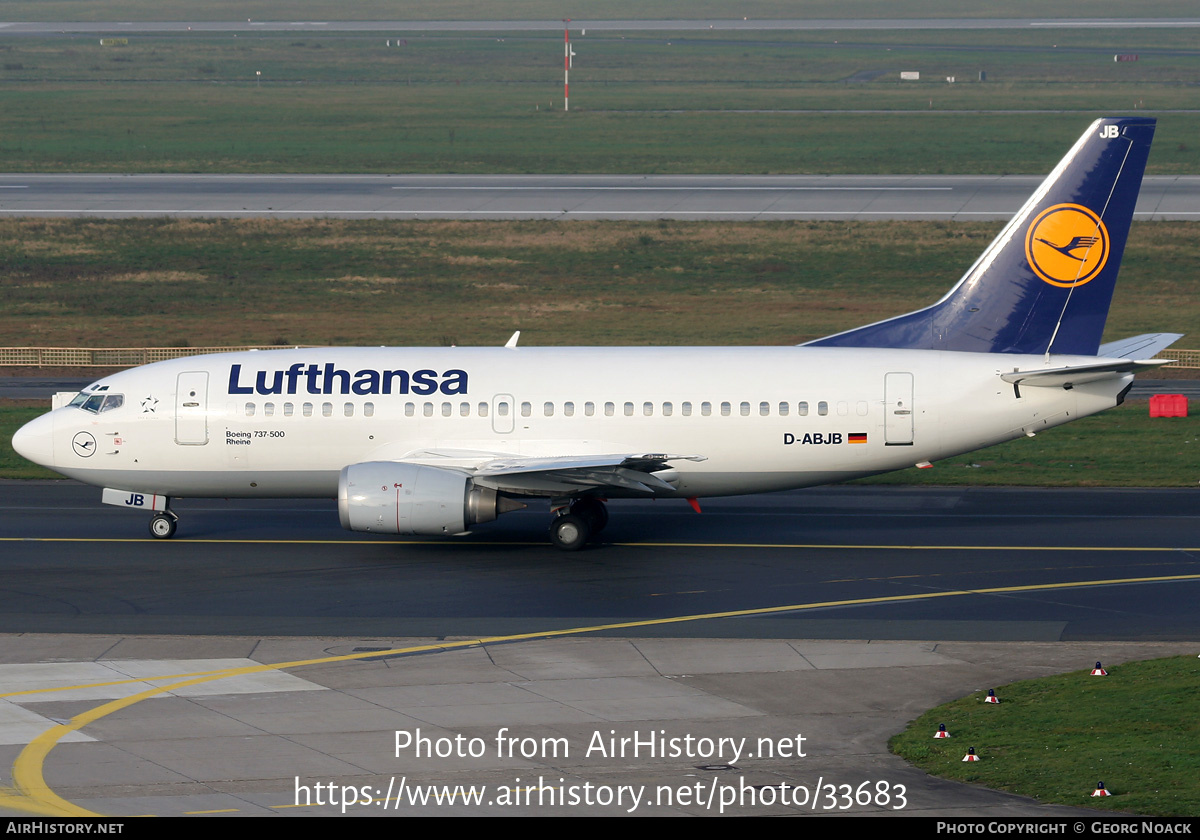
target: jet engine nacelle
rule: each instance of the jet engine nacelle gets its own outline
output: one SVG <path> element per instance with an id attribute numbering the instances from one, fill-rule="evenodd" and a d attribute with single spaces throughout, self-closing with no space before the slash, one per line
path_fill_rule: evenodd
<path id="1" fill-rule="evenodd" d="M 339 515 L 342 526 L 348 530 L 395 534 L 410 534 L 443 536 L 465 533 L 472 524 L 494 520 L 499 513 L 511 508 L 499 504 L 496 490 L 475 486 L 473 481 L 463 473 L 423 465 L 388 462 L 367 462 L 347 466 L 340 473 L 338 499 Z"/>

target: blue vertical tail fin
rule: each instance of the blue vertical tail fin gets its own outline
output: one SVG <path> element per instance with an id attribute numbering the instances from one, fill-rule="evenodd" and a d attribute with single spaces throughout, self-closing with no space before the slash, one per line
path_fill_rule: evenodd
<path id="1" fill-rule="evenodd" d="M 1153 118 L 1108 118 L 1095 121 L 945 298 L 924 309 L 811 342 L 809 346 L 904 348 L 1003 353 L 1095 355 L 1099 347 L 1155 127 Z"/>

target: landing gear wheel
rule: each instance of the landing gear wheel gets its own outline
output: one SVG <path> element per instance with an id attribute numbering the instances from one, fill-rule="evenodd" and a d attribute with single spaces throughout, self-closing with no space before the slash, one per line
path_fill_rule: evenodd
<path id="1" fill-rule="evenodd" d="M 571 512 L 555 518 L 551 524 L 549 534 L 552 544 L 557 548 L 564 551 L 574 551 L 582 548 L 591 535 L 591 530 L 588 520 Z"/>
<path id="2" fill-rule="evenodd" d="M 577 500 L 570 508 L 570 512 L 585 519 L 593 536 L 599 534 L 608 523 L 608 514 L 605 504 L 597 499 L 589 497 Z"/>
<path id="3" fill-rule="evenodd" d="M 152 537 L 159 539 L 170 539 L 175 534 L 177 526 L 177 519 L 172 515 L 168 513 L 157 513 L 151 518 L 149 527 Z"/>

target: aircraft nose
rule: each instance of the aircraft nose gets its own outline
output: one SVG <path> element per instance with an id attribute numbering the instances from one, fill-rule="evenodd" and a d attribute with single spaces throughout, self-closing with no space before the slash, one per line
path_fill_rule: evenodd
<path id="1" fill-rule="evenodd" d="M 14 450 L 20 455 L 30 461 L 48 467 L 53 465 L 53 441 L 54 419 L 49 412 L 33 420 L 21 427 L 13 436 L 12 443 Z"/>

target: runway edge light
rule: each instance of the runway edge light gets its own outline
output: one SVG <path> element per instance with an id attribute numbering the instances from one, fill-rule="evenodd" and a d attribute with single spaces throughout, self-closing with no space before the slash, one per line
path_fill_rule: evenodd
<path id="1" fill-rule="evenodd" d="M 962 760 L 964 762 L 976 762 L 980 760 L 979 756 L 977 756 L 974 747 L 969 748 L 967 753 Z"/>
<path id="2" fill-rule="evenodd" d="M 996 695 L 994 689 L 989 689 L 987 695 L 984 699 L 984 703 L 1000 704 L 1000 699 Z"/>
<path id="3" fill-rule="evenodd" d="M 940 739 L 947 738 L 951 737 L 950 733 L 947 731 L 944 723 L 938 725 L 938 729 L 934 736 L 935 739 Z"/>
<path id="4" fill-rule="evenodd" d="M 1091 795 L 1091 797 L 1102 797 L 1111 795 L 1109 791 L 1105 787 L 1103 781 L 1099 781 L 1096 788 Z"/>
<path id="5" fill-rule="evenodd" d="M 1091 670 L 1090 675 L 1095 676 L 1108 676 L 1107 671 L 1103 669 L 1100 661 L 1097 661 L 1094 668 Z"/>

